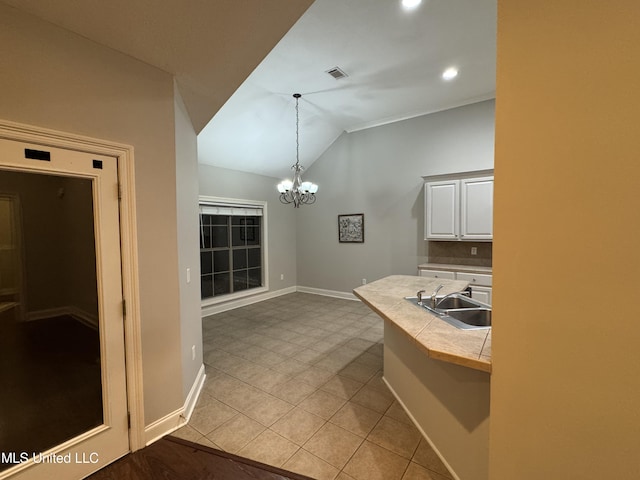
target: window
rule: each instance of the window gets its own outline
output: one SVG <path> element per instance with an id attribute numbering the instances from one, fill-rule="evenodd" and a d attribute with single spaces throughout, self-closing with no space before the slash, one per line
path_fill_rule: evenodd
<path id="1" fill-rule="evenodd" d="M 265 224 L 265 205 L 236 200 L 217 201 L 210 197 L 201 197 L 200 210 L 200 251 L 201 273 L 201 299 L 205 301 L 231 295 L 235 297 L 245 294 L 257 293 L 256 289 L 264 289 L 265 271 L 264 267 L 265 249 L 263 243 Z"/>

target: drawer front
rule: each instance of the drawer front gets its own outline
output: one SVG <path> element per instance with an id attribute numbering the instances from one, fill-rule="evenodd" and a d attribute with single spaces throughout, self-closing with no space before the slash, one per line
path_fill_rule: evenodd
<path id="1" fill-rule="evenodd" d="M 487 274 L 483 274 L 463 273 L 458 272 L 455 277 L 459 280 L 467 281 L 471 286 L 475 285 L 486 286 L 492 286 L 492 275 Z"/>
<path id="2" fill-rule="evenodd" d="M 425 277 L 426 277 L 455 280 L 456 278 L 456 273 L 454 272 L 443 271 L 435 270 L 419 269 L 419 275 Z"/>

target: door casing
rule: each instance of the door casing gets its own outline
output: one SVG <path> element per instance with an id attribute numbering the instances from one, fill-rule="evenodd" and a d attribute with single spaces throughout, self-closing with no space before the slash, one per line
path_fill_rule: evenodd
<path id="1" fill-rule="evenodd" d="M 91 154 L 111 156 L 117 158 L 118 170 L 121 255 L 123 297 L 126 304 L 126 313 L 124 321 L 127 394 L 128 409 L 130 417 L 129 442 L 131 452 L 145 447 L 144 404 L 142 374 L 142 359 L 139 290 L 136 214 L 135 208 L 134 151 L 132 146 L 8 121 L 0 119 L 0 138 L 78 151 Z"/>

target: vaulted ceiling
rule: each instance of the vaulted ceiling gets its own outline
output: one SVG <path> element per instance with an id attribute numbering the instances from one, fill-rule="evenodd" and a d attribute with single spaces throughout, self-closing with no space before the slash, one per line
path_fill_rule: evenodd
<path id="1" fill-rule="evenodd" d="M 414 10 L 403 9 L 399 0 L 204 0 L 55 0 L 0 0 L 175 75 L 198 136 L 199 162 L 277 177 L 287 174 L 295 159 L 295 102 L 291 94 L 300 92 L 300 162 L 308 167 L 345 131 L 349 132 L 492 98 L 495 92 L 496 0 L 425 0 Z M 445 67 L 458 67 L 459 76 L 448 83 L 440 77 Z M 340 67 L 348 77 L 337 80 L 325 72 L 334 67 Z"/>

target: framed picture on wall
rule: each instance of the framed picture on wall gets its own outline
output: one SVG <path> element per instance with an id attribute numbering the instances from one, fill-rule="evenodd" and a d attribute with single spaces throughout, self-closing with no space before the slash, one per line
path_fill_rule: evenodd
<path id="1" fill-rule="evenodd" d="M 339 243 L 364 243 L 364 214 L 360 214 L 346 214 L 338 215 L 338 225 Z"/>

